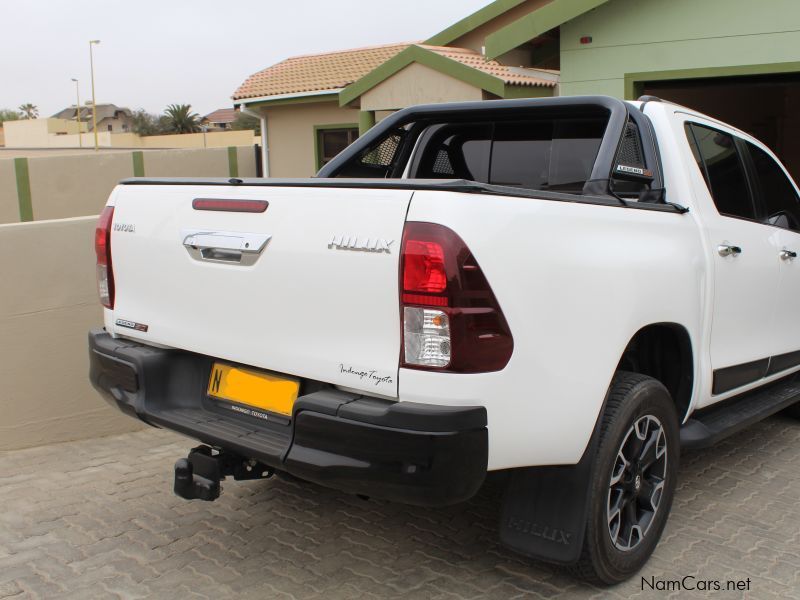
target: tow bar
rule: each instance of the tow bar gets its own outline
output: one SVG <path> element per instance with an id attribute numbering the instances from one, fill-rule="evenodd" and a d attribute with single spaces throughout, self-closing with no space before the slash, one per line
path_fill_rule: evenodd
<path id="1" fill-rule="evenodd" d="M 273 469 L 257 461 L 243 457 L 225 450 L 216 450 L 203 444 L 191 450 L 187 458 L 178 459 L 174 468 L 174 494 L 187 500 L 196 499 L 207 501 L 214 501 L 220 496 L 221 490 L 220 482 L 227 476 L 232 476 L 234 480 L 249 480 L 267 478 L 271 477 L 274 473 Z"/>

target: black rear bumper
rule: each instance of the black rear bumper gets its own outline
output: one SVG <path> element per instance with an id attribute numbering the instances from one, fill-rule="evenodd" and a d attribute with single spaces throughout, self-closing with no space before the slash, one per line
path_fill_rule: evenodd
<path id="1" fill-rule="evenodd" d="M 205 395 L 213 358 L 186 352 L 161 349 L 110 336 L 102 329 L 89 332 L 90 381 L 113 406 L 150 424 L 181 432 L 206 444 L 230 450 L 289 474 L 344 491 L 420 505 L 446 505 L 466 500 L 478 490 L 486 474 L 488 454 L 486 408 L 438 406 L 408 402 L 393 402 L 346 392 L 314 382 L 303 382 L 290 420 L 278 417 L 266 419 L 239 413 Z"/>

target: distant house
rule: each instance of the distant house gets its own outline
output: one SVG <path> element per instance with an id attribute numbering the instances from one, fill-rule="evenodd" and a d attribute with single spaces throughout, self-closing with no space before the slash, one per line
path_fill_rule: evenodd
<path id="1" fill-rule="evenodd" d="M 482 41 L 478 40 L 463 48 L 419 43 L 399 43 L 292 57 L 251 75 L 233 94 L 234 105 L 260 116 L 262 145 L 269 150 L 262 154 L 263 172 L 274 177 L 304 177 L 312 175 L 378 121 L 394 111 L 415 104 L 504 98 L 547 97 L 554 95 L 558 85 L 558 73 L 532 60 L 515 59 L 511 66 L 487 58 L 479 52 Z M 511 4 L 510 0 L 496 0 L 501 5 Z"/>
<path id="2" fill-rule="evenodd" d="M 97 104 L 97 114 L 96 119 L 98 132 L 125 133 L 132 131 L 133 119 L 132 111 L 126 107 L 119 107 L 113 104 L 105 103 L 107 104 Z M 90 102 L 80 108 L 80 121 L 87 123 L 87 130 L 91 132 L 93 128 L 92 111 L 92 107 Z M 72 120 L 76 120 L 76 106 L 74 105 L 60 111 L 52 116 L 54 118 Z"/>
<path id="3" fill-rule="evenodd" d="M 363 48 L 288 58 L 248 77 L 233 94 L 234 105 L 261 119 L 263 173 L 276 177 L 309 176 L 389 113 L 415 104 L 573 95 L 604 94 L 629 100 L 651 95 L 699 110 L 754 135 L 776 151 L 797 179 L 800 173 L 800 1 L 703 0 L 495 0 L 422 42 Z"/>
<path id="4" fill-rule="evenodd" d="M 208 126 L 209 130 L 230 130 L 238 115 L 238 111 L 233 108 L 224 108 L 222 109 L 218 109 L 204 116 L 201 120 L 201 124 Z"/>

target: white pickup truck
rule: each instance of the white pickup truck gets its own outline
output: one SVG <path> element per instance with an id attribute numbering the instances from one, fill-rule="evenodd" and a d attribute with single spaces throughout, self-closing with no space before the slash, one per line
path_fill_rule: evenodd
<path id="1" fill-rule="evenodd" d="M 309 179 L 129 179 L 114 190 L 96 228 L 97 273 L 106 326 L 90 333 L 91 381 L 115 407 L 152 425 L 175 430 L 203 442 L 175 466 L 175 492 L 186 498 L 216 499 L 222 478 L 249 479 L 284 473 L 360 495 L 422 505 L 442 505 L 467 500 L 479 489 L 488 471 L 505 471 L 507 489 L 498 533 L 505 544 L 527 555 L 572 566 L 581 577 L 605 583 L 622 581 L 643 566 L 660 538 L 672 503 L 681 448 L 701 448 L 779 410 L 797 406 L 800 388 L 792 376 L 800 366 L 800 260 L 800 206 L 797 188 L 770 150 L 747 134 L 686 108 L 649 97 L 630 103 L 601 96 L 417 106 L 392 114 Z"/>

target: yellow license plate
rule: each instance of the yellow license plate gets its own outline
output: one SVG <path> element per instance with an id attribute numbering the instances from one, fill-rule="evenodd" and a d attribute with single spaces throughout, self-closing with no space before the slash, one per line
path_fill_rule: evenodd
<path id="1" fill-rule="evenodd" d="M 299 388 L 299 381 L 267 373 L 220 363 L 214 363 L 208 385 L 208 396 L 252 407 L 285 415 L 291 416 L 293 405 L 298 396 Z"/>

